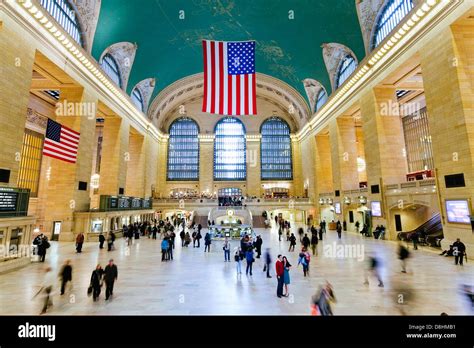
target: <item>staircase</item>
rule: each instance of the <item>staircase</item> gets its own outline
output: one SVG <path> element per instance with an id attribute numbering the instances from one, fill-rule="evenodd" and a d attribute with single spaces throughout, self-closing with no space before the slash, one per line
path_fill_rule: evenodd
<path id="1" fill-rule="evenodd" d="M 398 240 L 411 241 L 414 233 L 418 233 L 419 237 L 420 244 L 424 244 L 429 245 L 435 247 L 440 247 L 440 242 L 443 237 L 443 231 L 440 214 L 437 213 L 424 223 L 415 229 L 410 231 L 402 232 L 398 232 Z M 424 240 L 420 235 L 424 232 L 422 231 L 426 232 Z"/>

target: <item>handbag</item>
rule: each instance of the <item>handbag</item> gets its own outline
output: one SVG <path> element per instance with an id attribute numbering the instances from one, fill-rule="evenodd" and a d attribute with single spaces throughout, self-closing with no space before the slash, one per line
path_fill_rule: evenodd
<path id="1" fill-rule="evenodd" d="M 88 289 L 87 290 L 87 294 L 89 297 L 92 293 L 93 289 L 92 285 L 89 285 Z"/>

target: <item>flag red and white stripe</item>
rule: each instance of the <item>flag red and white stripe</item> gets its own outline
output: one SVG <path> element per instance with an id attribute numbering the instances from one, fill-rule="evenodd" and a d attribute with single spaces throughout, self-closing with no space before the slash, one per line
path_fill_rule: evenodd
<path id="1" fill-rule="evenodd" d="M 52 120 L 48 119 L 48 121 L 46 133 L 43 150 L 43 154 L 47 156 L 71 163 L 76 163 L 80 137 L 80 133 L 73 130 Z"/>
<path id="2" fill-rule="evenodd" d="M 243 42 L 230 42 L 203 40 L 204 72 L 204 94 L 202 110 L 204 112 L 223 115 L 257 115 L 256 98 L 255 49 L 255 41 Z M 234 64 L 234 66 L 229 66 L 229 64 Z"/>

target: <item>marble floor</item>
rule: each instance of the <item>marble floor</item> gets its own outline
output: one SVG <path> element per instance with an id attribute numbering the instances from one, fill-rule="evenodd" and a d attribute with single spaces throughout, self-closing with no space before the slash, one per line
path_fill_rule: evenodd
<path id="1" fill-rule="evenodd" d="M 311 258 L 311 275 L 304 278 L 301 266 L 297 267 L 298 252 L 288 252 L 288 245 L 286 241 L 279 242 L 277 232 L 273 229 L 257 229 L 257 234 L 261 234 L 264 242 L 263 248 L 270 247 L 274 261 L 278 253 L 286 255 L 293 266 L 290 273 L 289 297 L 280 299 L 276 297 L 276 281 L 272 264 L 273 279 L 267 279 L 263 270 L 263 259 L 257 259 L 252 276 L 236 276 L 235 261 L 223 262 L 222 241 L 213 241 L 211 253 L 204 253 L 204 248 L 181 248 L 178 237 L 173 262 L 161 262 L 160 241 L 140 238 L 129 249 L 123 239 L 116 240 L 116 251 L 100 251 L 96 243 L 85 243 L 82 254 L 76 254 L 73 243 L 53 243 L 48 252 L 46 263 L 33 263 L 20 270 L 0 275 L 0 315 L 37 315 L 41 308 L 41 299 L 33 297 L 42 283 L 44 270 L 48 265 L 54 268 L 57 274 L 65 259 L 71 259 L 73 267 L 73 286 L 65 295 L 59 296 L 59 281 L 53 299 L 54 305 L 48 313 L 56 315 L 304 315 L 310 314 L 310 299 L 320 285 L 327 280 L 333 285 L 337 301 L 333 307 L 335 315 L 397 315 L 403 312 L 410 315 L 438 315 L 443 312 L 453 315 L 473 314 L 470 304 L 460 290 L 462 284 L 474 285 L 474 266 L 470 261 L 462 267 L 455 266 L 453 258 L 438 256 L 439 251 L 422 250 L 412 251 L 407 274 L 400 273 L 400 264 L 396 254 L 398 245 L 393 242 L 365 238 L 349 232 L 343 234 L 342 240 L 338 241 L 335 232 L 329 230 L 323 243 L 319 243 L 319 256 Z M 119 275 L 112 300 L 105 302 L 103 289 L 100 300 L 94 303 L 86 294 L 91 272 L 98 262 L 105 266 L 109 258 L 113 258 L 118 267 Z M 364 276 L 369 255 L 374 255 L 382 261 L 381 273 L 386 287 L 378 287 L 376 280 L 372 278 L 369 285 L 364 285 Z M 353 253 L 344 255 L 340 254 L 342 246 L 351 246 Z M 233 246 L 238 247 L 238 241 L 232 241 Z M 397 304 L 402 299 L 403 304 Z"/>

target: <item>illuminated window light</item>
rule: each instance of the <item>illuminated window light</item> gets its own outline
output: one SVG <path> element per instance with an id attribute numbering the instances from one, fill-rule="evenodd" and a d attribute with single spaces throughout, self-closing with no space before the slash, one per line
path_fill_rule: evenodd
<path id="1" fill-rule="evenodd" d="M 411 17 L 411 21 L 412 20 L 415 22 L 419 21 L 420 18 L 415 14 Z"/>
<path id="2" fill-rule="evenodd" d="M 26 0 L 23 4 L 24 7 L 28 9 L 29 8 L 34 5 L 32 4 L 31 0 Z"/>
<path id="3" fill-rule="evenodd" d="M 35 14 L 38 10 L 38 8 L 37 7 L 33 5 L 28 11 L 33 14 Z"/>

